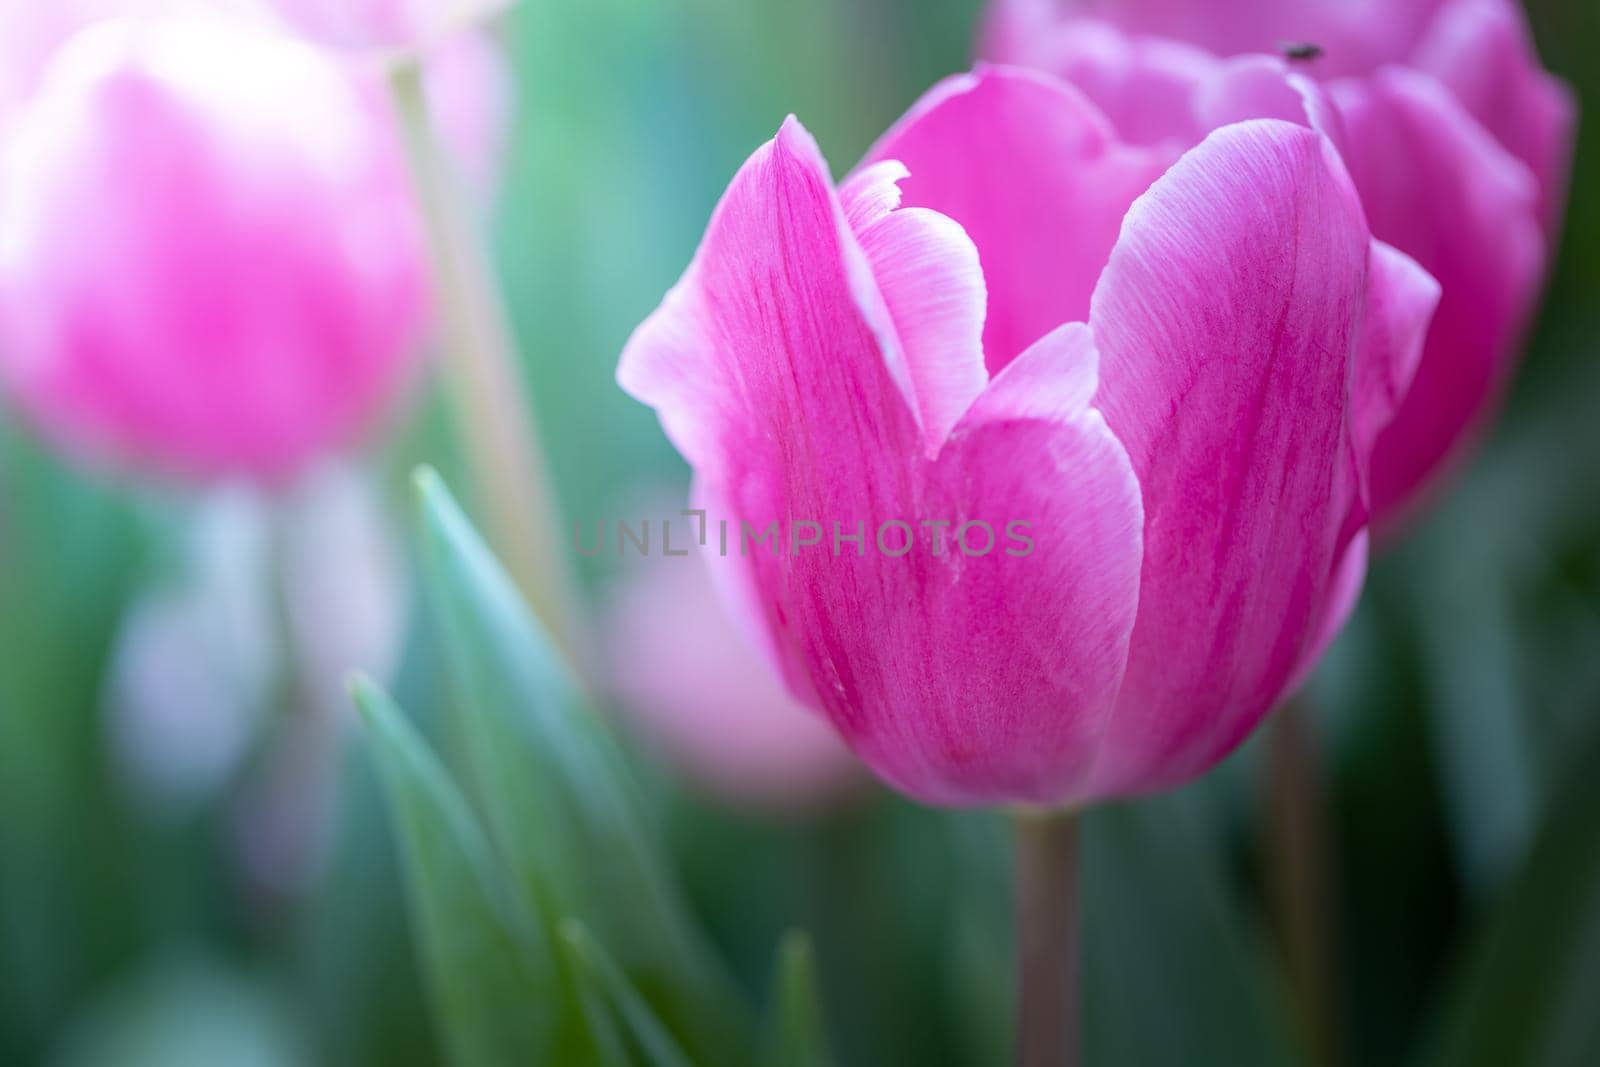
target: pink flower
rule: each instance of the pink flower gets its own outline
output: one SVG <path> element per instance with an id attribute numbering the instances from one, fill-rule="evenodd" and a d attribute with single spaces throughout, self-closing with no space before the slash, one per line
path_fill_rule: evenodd
<path id="1" fill-rule="evenodd" d="M 0 125 L 4 124 L 7 112 L 25 102 L 38 89 L 38 81 L 56 49 L 82 29 L 97 22 L 124 17 L 149 18 L 187 16 L 224 17 L 265 23 L 271 16 L 258 0 L 50 0 L 37 3 L 20 2 L 0 3 Z"/>
<path id="2" fill-rule="evenodd" d="M 721 574 L 737 608 L 797 696 L 825 712 L 860 757 L 888 782 L 925 801 L 944 805 L 1069 804 L 1169 787 L 1207 770 L 1248 734 L 1339 627 L 1365 572 L 1366 455 L 1410 377 L 1438 288 L 1412 261 L 1371 240 L 1355 191 L 1327 140 L 1305 125 L 1259 120 L 1218 130 L 1168 168 L 1168 153 L 1121 142 L 1101 112 L 1066 84 L 1020 72 L 989 69 L 939 85 L 838 188 L 811 138 L 793 119 L 735 177 L 686 276 L 628 344 L 618 375 L 623 387 L 657 409 L 666 432 L 697 472 L 697 497 L 736 531 Z M 742 543 L 776 522 L 783 544 Z"/>
<path id="3" fill-rule="evenodd" d="M 777 812 L 819 808 L 839 800 L 862 778 L 859 766 L 828 723 L 791 696 L 730 617 L 719 599 L 703 558 L 655 558 L 641 565 L 620 584 L 609 615 L 606 637 L 611 683 L 632 722 L 692 784 L 734 803 Z"/>
<path id="4" fill-rule="evenodd" d="M 395 397 L 413 365 L 426 315 L 426 265 L 411 188 L 390 125 L 346 69 L 321 50 L 253 26 L 200 18 L 103 22 L 86 29 L 56 53 L 32 98 L 7 127 L 0 183 L 0 374 L 14 399 L 44 431 L 75 452 L 187 476 L 284 476 L 312 457 L 350 442 Z"/>
<path id="5" fill-rule="evenodd" d="M 1531 322 L 1563 212 L 1575 124 L 1575 104 L 1565 86 L 1541 68 L 1523 15 L 1513 0 L 1038 0 L 996 0 L 983 51 L 992 60 L 1034 67 L 1067 78 L 1089 95 L 1132 137 L 1186 147 L 1210 130 L 1218 77 L 1275 61 L 1218 59 L 1278 51 L 1291 43 L 1316 46 L 1292 66 L 1299 82 L 1318 81 L 1336 115 L 1330 119 L 1376 236 L 1415 257 L 1442 284 L 1443 296 L 1414 387 L 1380 442 L 1372 471 L 1374 507 L 1381 522 L 1396 519 L 1447 469 L 1497 406 Z M 1274 114 L 1272 101 L 1245 97 L 1226 118 Z"/>
<path id="6" fill-rule="evenodd" d="M 513 79 L 505 55 L 481 23 L 511 4 L 495 0 L 120 0 L 51 0 L 47 3 L 0 3 L 0 123 L 35 91 L 40 74 L 56 49 L 85 27 L 115 18 L 214 17 L 272 32 L 289 32 L 340 53 L 366 82 L 377 108 L 389 109 L 382 53 L 408 46 L 422 50 L 426 92 L 441 135 L 472 190 L 487 202 L 496 193 L 515 104 Z"/>

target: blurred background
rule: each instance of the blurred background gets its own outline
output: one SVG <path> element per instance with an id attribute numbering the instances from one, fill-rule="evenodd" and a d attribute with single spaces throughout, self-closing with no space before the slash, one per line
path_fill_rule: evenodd
<path id="1" fill-rule="evenodd" d="M 352 664 L 382 674 L 425 726 L 445 702 L 437 654 L 417 616 L 405 481 L 418 461 L 460 472 L 443 401 L 427 391 L 381 450 L 310 478 L 289 495 L 286 551 L 249 489 L 151 492 L 62 464 L 16 420 L 0 417 L 0 1063 L 67 1065 L 419 1065 L 440 1062 L 416 967 L 390 831 L 339 679 Z M 1567 233 L 1545 311 L 1503 418 L 1433 511 L 1378 562 L 1360 611 L 1304 698 L 1319 736 L 1330 817 L 1328 887 L 1340 1044 L 1351 1063 L 1600 1064 L 1600 485 L 1600 198 L 1600 137 L 1583 130 Z M 627 336 L 681 273 L 729 176 L 791 111 L 803 118 L 840 175 L 933 80 L 968 66 L 979 0 L 524 0 L 503 25 L 519 107 L 491 234 L 537 416 L 567 516 L 592 523 L 680 499 L 688 477 L 650 413 L 614 387 L 615 362 Z M 747 805 L 688 781 L 644 730 L 637 767 L 695 909 L 755 1000 L 764 994 L 777 937 L 797 925 L 815 936 L 827 1019 L 843 1065 L 1004 1063 L 1009 1037 L 1008 847 L 998 818 L 921 812 L 836 768 L 824 802 Z M 1263 787 L 1259 740 L 1205 781 L 1177 795 L 1093 814 L 1085 836 L 1087 1036 L 1093 1064 L 1296 1062 L 1303 1039 L 1291 1013 L 1256 811 Z M 1585 115 L 1600 114 L 1600 16 L 1592 2 L 1536 0 L 1529 9 L 1547 64 L 1578 87 Z M 631 577 L 606 553 L 580 562 L 599 619 Z M 285 686 L 270 649 L 298 642 L 314 665 Z"/>

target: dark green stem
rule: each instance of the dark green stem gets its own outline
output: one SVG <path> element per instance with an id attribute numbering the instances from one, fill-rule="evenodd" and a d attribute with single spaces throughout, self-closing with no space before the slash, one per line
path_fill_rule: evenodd
<path id="1" fill-rule="evenodd" d="M 1279 710 L 1267 729 L 1266 844 L 1273 914 L 1300 1026 L 1317 1067 L 1331 1067 L 1338 1062 L 1331 949 L 1328 830 L 1321 773 L 1310 714 L 1302 700 L 1292 701 Z"/>
<path id="2" fill-rule="evenodd" d="M 1019 1067 L 1075 1067 L 1079 1062 L 1079 912 L 1077 816 L 1072 813 L 1024 813 L 1016 816 L 1016 851 L 1017 993 L 1016 1062 Z"/>

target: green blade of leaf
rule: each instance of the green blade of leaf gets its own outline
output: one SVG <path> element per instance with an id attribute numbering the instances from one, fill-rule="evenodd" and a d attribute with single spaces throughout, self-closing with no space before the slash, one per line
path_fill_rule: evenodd
<path id="1" fill-rule="evenodd" d="M 1192 794 L 1177 794 L 1096 810 L 1084 819 L 1082 856 L 1084 964 L 1083 1018 L 1088 1063 L 1131 1067 L 1177 1063 L 1224 1063 L 1237 1067 L 1271 1067 L 1295 1062 L 1289 1038 L 1277 1020 L 1269 972 L 1252 949 L 1235 902 L 1229 898 L 1213 850 L 1205 847 Z"/>
<path id="2" fill-rule="evenodd" d="M 816 986 L 814 951 L 810 937 L 797 930 L 786 936 L 780 945 L 774 982 L 769 1057 L 768 1062 L 774 1067 L 831 1067 L 821 1005 Z"/>
<path id="3" fill-rule="evenodd" d="M 1600 756 L 1600 732 L 1572 764 L 1563 789 L 1555 792 L 1525 863 L 1514 877 L 1479 946 L 1456 981 L 1439 1031 L 1422 1062 L 1443 1067 L 1487 1067 L 1513 1063 L 1521 1067 L 1580 1067 L 1600 1061 L 1600 1013 L 1595 1010 L 1594 991 L 1600 978 L 1600 776 L 1593 773 Z"/>
<path id="4" fill-rule="evenodd" d="M 618 744 L 587 704 L 579 686 L 507 576 L 436 475 L 424 469 L 416 477 L 430 601 L 444 636 L 457 718 L 473 794 L 524 901 L 551 926 L 568 916 L 578 918 L 617 956 L 623 968 L 702 1064 L 745 1064 L 748 1024 L 728 982 L 689 920 L 653 835 L 648 831 Z"/>
<path id="5" fill-rule="evenodd" d="M 618 1029 L 605 1024 L 604 1019 L 620 1021 L 628 1045 L 636 1050 L 646 1067 L 692 1067 L 691 1062 L 616 964 L 578 921 L 568 920 L 562 924 L 558 934 L 569 961 L 577 975 L 591 1019 L 601 1023 L 614 1042 Z"/>
<path id="6" fill-rule="evenodd" d="M 550 944 L 536 925 L 518 919 L 513 906 L 504 900 L 487 838 L 455 783 L 388 697 L 367 681 L 356 681 L 352 692 L 365 720 L 403 854 L 412 909 L 437 1020 L 453 1062 L 460 1067 L 521 1067 L 548 1062 L 563 1000 Z"/>

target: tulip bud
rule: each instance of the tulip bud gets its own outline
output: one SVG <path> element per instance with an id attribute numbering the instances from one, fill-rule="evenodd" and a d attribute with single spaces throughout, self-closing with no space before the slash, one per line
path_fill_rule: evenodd
<path id="1" fill-rule="evenodd" d="M 33 95 L 7 128 L 0 180 L 0 374 L 18 406 L 49 436 L 77 455 L 191 477 L 238 475 L 279 479 L 317 455 L 349 443 L 393 401 L 414 362 L 426 316 L 425 269 L 419 221 L 390 120 L 345 67 L 314 46 L 251 25 L 204 18 L 99 22 L 58 50 Z"/>

